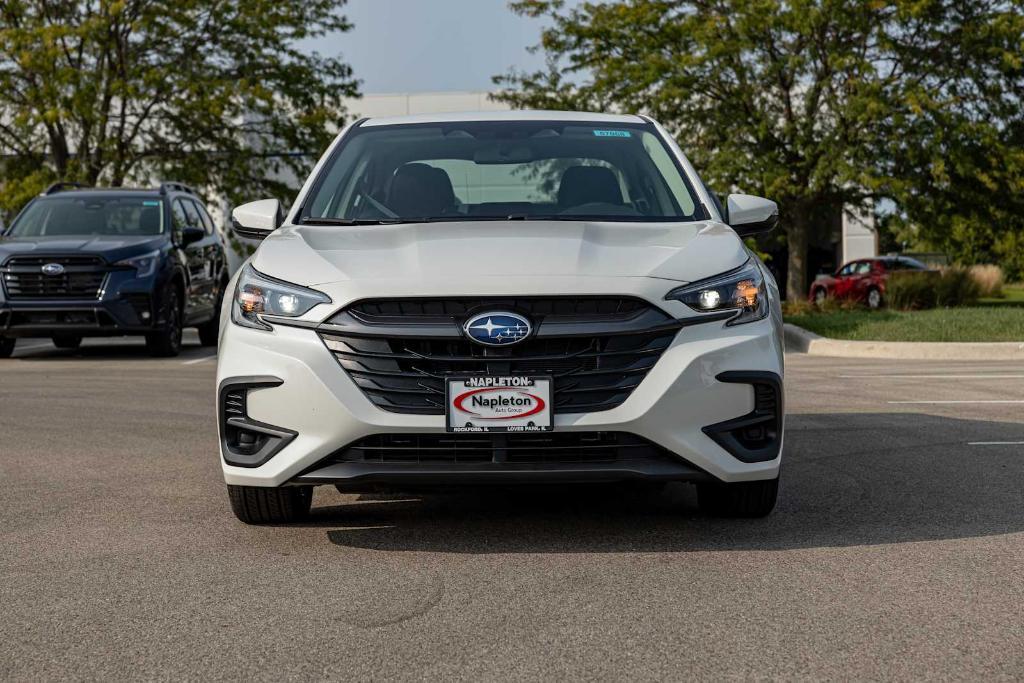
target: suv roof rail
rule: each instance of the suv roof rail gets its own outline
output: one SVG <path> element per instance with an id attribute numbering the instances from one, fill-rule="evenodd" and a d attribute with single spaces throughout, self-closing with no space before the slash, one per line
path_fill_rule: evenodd
<path id="1" fill-rule="evenodd" d="M 77 182 L 58 182 L 52 184 L 42 193 L 44 196 L 54 194 L 70 189 L 82 189 L 88 187 L 87 185 Z"/>
<path id="2" fill-rule="evenodd" d="M 167 194 L 168 191 L 178 191 L 198 196 L 198 194 L 194 189 L 189 186 L 177 181 L 165 181 L 160 183 L 159 187 L 161 194 Z"/>

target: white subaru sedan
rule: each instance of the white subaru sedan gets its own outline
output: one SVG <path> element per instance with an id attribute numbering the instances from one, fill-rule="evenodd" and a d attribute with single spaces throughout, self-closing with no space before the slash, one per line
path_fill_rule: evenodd
<path id="1" fill-rule="evenodd" d="M 687 482 L 695 484 L 701 510 L 723 516 L 764 516 L 776 505 L 783 433 L 783 340 L 778 288 L 764 265 L 744 244 L 743 237 L 774 228 L 778 207 L 767 199 L 734 193 L 723 203 L 707 189 L 674 140 L 646 116 L 526 111 L 365 119 L 348 125 L 322 157 L 286 215 L 273 198 L 237 207 L 231 216 L 237 234 L 264 241 L 232 281 L 221 324 L 217 397 L 222 468 L 234 513 L 245 523 L 287 523 L 309 514 L 314 486 L 332 485 L 343 491 L 541 483 L 567 486 L 592 482 Z"/>

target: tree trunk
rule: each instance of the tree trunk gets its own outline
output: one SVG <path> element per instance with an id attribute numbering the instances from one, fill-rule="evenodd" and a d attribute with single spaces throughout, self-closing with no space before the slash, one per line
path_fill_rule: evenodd
<path id="1" fill-rule="evenodd" d="M 804 210 L 798 208 L 789 217 L 787 230 L 788 256 L 786 291 L 786 300 L 791 301 L 801 300 L 806 296 L 807 290 L 808 218 Z"/>
<path id="2" fill-rule="evenodd" d="M 70 154 L 66 140 L 57 128 L 53 126 L 48 126 L 48 133 L 50 141 L 50 151 L 56 173 L 57 178 L 61 180 L 67 179 Z"/>

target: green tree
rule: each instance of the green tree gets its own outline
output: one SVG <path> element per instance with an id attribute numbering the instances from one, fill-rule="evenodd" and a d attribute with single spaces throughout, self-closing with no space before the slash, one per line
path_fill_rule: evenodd
<path id="1" fill-rule="evenodd" d="M 922 23 L 922 43 L 934 45 L 941 55 L 903 94 L 907 105 L 894 115 L 886 136 L 890 141 L 889 154 L 881 155 L 880 190 L 896 200 L 898 211 L 891 223 L 918 248 L 939 249 L 961 264 L 999 263 L 1011 279 L 1024 279 L 1024 107 L 1024 3 L 1014 2 L 926 3 L 928 21 Z"/>
<path id="2" fill-rule="evenodd" d="M 2 155 L 0 205 L 14 209 L 53 179 L 117 186 L 163 176 L 215 188 L 235 198 L 240 192 L 283 194 L 287 188 L 269 173 L 302 172 L 309 161 L 293 152 L 319 152 L 343 117 L 342 98 L 357 94 L 357 83 L 345 62 L 303 50 L 301 40 L 348 31 L 352 27 L 339 11 L 346 0 L 240 0 L 232 3 L 215 0 L 0 0 L 0 151 Z"/>
<path id="3" fill-rule="evenodd" d="M 562 0 L 521 0 L 511 4 L 518 13 L 549 19 L 537 48 L 547 56 L 546 68 L 531 73 L 513 72 L 494 78 L 504 88 L 497 98 L 519 107 L 648 112 L 675 134 L 713 188 L 763 194 L 779 202 L 788 255 L 786 290 L 788 297 L 803 297 L 808 281 L 806 258 L 809 239 L 845 207 L 871 207 L 881 196 L 903 200 L 917 189 L 911 180 L 902 185 L 893 179 L 913 162 L 908 152 L 925 148 L 938 157 L 932 115 L 949 104 L 954 85 L 974 76 L 981 83 L 988 77 L 970 60 L 1012 34 L 1006 27 L 974 43 L 960 39 L 966 31 L 990 26 L 996 17 L 1017 13 L 1018 5 L 981 0 L 871 0 L 624 0 L 581 5 L 567 10 Z M 970 76 L 957 72 L 967 63 Z"/>

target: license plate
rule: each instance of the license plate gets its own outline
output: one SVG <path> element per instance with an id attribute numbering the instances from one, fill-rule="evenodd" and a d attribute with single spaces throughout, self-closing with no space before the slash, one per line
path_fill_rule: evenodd
<path id="1" fill-rule="evenodd" d="M 447 430 L 453 432 L 523 432 L 548 431 L 552 429 L 551 391 L 552 381 L 550 377 L 535 378 L 521 377 L 475 377 L 471 378 L 448 379 L 446 387 L 446 410 Z"/>

